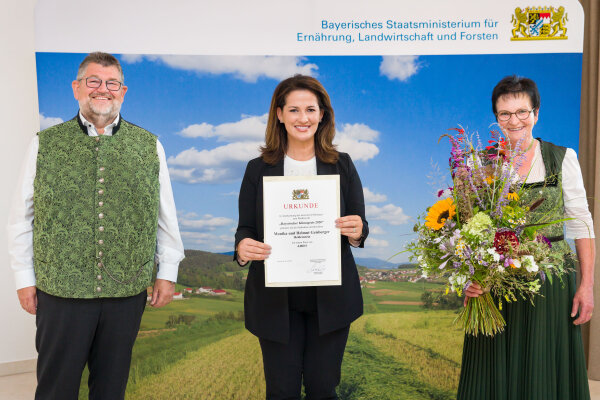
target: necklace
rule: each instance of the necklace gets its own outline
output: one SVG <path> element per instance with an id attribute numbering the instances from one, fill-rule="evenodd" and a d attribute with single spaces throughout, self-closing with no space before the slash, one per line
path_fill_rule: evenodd
<path id="1" fill-rule="evenodd" d="M 535 141 L 535 140 L 536 139 L 532 138 L 528 147 L 527 146 L 527 150 L 526 148 L 523 153 L 527 153 L 532 147 Z"/>
<path id="2" fill-rule="evenodd" d="M 523 151 L 522 152 L 520 151 L 517 152 L 516 155 L 525 155 L 532 147 L 535 141 L 535 140 L 533 137 L 531 141 L 527 148 Z"/>

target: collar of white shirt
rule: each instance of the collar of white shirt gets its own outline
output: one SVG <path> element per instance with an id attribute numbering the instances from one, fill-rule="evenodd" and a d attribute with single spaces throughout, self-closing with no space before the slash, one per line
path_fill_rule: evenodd
<path id="1" fill-rule="evenodd" d="M 79 117 L 83 125 L 87 128 L 87 132 L 89 136 L 99 136 L 95 126 L 90 122 L 86 120 L 80 110 Z M 105 127 L 103 135 L 106 136 L 112 136 L 113 130 L 118 123 L 121 115 L 117 115 L 114 121 L 110 124 Z"/>

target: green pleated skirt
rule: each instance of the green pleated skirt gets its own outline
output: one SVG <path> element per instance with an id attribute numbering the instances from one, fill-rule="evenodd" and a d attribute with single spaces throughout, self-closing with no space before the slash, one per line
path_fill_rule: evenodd
<path id="1" fill-rule="evenodd" d="M 458 400 L 589 400 L 590 396 L 580 327 L 573 325 L 570 313 L 576 286 L 574 272 L 561 282 L 555 278 L 552 285 L 546 280 L 542 287 L 543 297 L 536 297 L 534 307 L 528 300 L 504 304 L 503 315 L 506 321 L 505 331 L 492 337 L 465 335 L 462 359 L 462 365 L 457 397 Z"/>

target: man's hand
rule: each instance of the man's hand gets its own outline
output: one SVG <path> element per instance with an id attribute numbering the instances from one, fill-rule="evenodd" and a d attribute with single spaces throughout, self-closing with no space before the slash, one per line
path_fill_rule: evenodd
<path id="1" fill-rule="evenodd" d="M 163 307 L 172 301 L 175 290 L 175 283 L 167 280 L 160 279 L 156 279 L 153 289 L 152 294 L 152 298 L 150 304 L 152 307 L 157 308 Z"/>
<path id="2" fill-rule="evenodd" d="M 22 308 L 30 314 L 35 315 L 37 307 L 37 290 L 35 286 L 28 286 L 30 287 L 25 287 L 17 290 L 18 297 Z"/>

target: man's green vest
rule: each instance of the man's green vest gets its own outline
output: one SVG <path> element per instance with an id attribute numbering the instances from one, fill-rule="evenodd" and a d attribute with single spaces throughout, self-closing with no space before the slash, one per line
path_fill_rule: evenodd
<path id="1" fill-rule="evenodd" d="M 138 294 L 150 284 L 153 274 L 159 204 L 159 161 L 156 151 L 156 137 L 145 130 L 121 119 L 111 136 L 90 137 L 77 118 L 40 132 L 36 175 L 34 183 L 34 227 L 33 238 L 36 285 L 40 290 L 56 296 L 70 298 L 126 297 Z"/>

